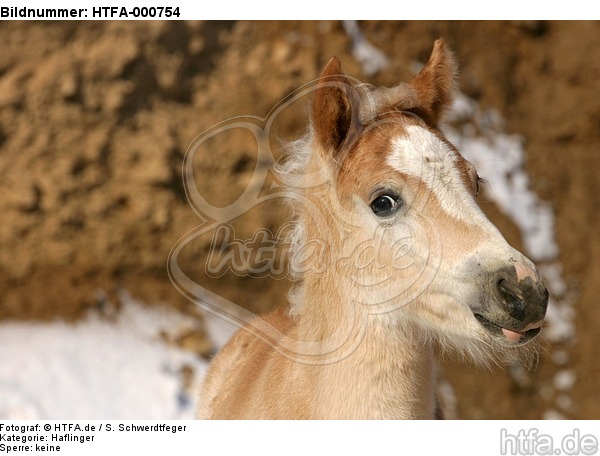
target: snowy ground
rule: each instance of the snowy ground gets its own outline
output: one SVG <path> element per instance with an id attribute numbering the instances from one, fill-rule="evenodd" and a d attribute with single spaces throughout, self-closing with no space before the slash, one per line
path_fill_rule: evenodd
<path id="1" fill-rule="evenodd" d="M 169 309 L 144 306 L 126 295 L 122 297 L 123 308 L 113 320 L 95 314 L 74 325 L 62 323 L 0 322 L 0 338 L 2 345 L 0 352 L 0 419 L 193 419 L 197 405 L 198 386 L 209 364 L 197 356 L 171 345 L 161 336 L 185 325 L 193 325 L 192 318 Z M 222 340 L 232 330 L 220 324 L 219 331 Z M 192 371 L 194 380 L 190 383 L 187 373 Z"/>

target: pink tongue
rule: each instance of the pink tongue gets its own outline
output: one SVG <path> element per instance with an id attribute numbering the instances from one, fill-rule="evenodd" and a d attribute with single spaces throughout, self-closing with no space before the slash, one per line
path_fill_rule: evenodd
<path id="1" fill-rule="evenodd" d="M 519 341 L 523 334 L 503 328 L 502 327 L 502 331 L 505 336 L 509 341 L 514 342 Z"/>

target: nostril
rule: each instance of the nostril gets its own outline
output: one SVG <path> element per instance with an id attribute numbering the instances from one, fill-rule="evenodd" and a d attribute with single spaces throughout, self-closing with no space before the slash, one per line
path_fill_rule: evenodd
<path id="1" fill-rule="evenodd" d="M 512 317 L 521 320 L 525 318 L 525 306 L 523 297 L 507 283 L 505 279 L 500 279 L 497 283 L 497 288 L 501 296 L 503 301 L 508 307 L 508 311 Z"/>

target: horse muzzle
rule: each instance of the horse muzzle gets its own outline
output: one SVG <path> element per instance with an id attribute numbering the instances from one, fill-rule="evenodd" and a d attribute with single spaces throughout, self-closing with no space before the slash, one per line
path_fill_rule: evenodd
<path id="1" fill-rule="evenodd" d="M 549 295 L 547 290 L 535 269 L 524 264 L 515 262 L 515 264 L 487 275 L 483 292 L 479 302 L 471 308 L 475 317 L 491 336 L 501 339 L 510 344 L 520 345 L 529 341 L 539 334 L 546 313 Z"/>

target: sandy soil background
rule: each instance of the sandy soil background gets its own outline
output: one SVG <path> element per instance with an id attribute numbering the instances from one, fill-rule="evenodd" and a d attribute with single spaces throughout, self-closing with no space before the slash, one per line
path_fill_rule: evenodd
<path id="1" fill-rule="evenodd" d="M 536 371 L 521 383 L 507 370 L 479 371 L 449 359 L 446 371 L 459 399 L 458 414 L 461 418 L 541 418 L 551 403 L 567 418 L 600 418 L 599 374 L 600 268 L 600 23 L 591 22 L 369 22 L 359 23 L 366 38 L 389 57 L 389 66 L 373 76 L 365 75 L 351 52 L 351 41 L 340 22 L 123 22 L 81 23 L 7 22 L 0 27 L 0 157 L 0 319 L 77 320 L 89 309 L 119 310 L 118 290 L 122 288 L 151 304 L 170 305 L 194 314 L 196 309 L 173 289 L 165 269 L 169 251 L 180 237 L 200 223 L 186 201 L 180 170 L 186 149 L 198 134 L 220 121 L 239 115 L 265 116 L 280 99 L 317 76 L 324 63 L 334 54 L 342 60 L 346 72 L 372 84 L 391 85 L 411 77 L 411 62 L 427 60 L 434 38 L 444 37 L 461 63 L 461 90 L 484 107 L 494 107 L 505 120 L 505 131 L 522 135 L 527 153 L 525 166 L 537 195 L 552 206 L 556 219 L 555 233 L 568 294 L 575 308 L 576 338 L 557 347 L 547 342 Z M 202 177 L 195 184 L 217 205 L 233 201 L 243 191 L 256 165 L 254 150 L 245 135 L 233 135 L 215 146 L 216 152 L 203 155 L 195 165 Z M 208 254 L 209 238 L 185 252 L 184 264 L 218 293 L 255 311 L 283 301 L 287 281 L 229 275 L 209 280 L 197 266 Z M 247 240 L 258 226 L 276 231 L 285 218 L 279 207 L 261 208 L 251 212 L 236 224 L 237 237 Z M 575 381 L 567 396 L 550 387 L 558 367 L 552 352 L 566 350 Z M 284 115 L 275 134 L 287 140 L 295 137 L 305 128 L 305 110 L 298 108 Z M 513 245 L 523 247 L 518 228 L 491 203 L 483 204 L 485 210 Z M 206 356 L 211 345 L 201 331 L 180 337 L 189 347 Z"/>

